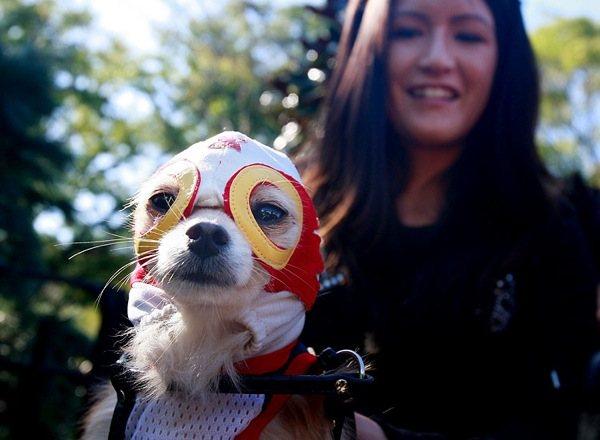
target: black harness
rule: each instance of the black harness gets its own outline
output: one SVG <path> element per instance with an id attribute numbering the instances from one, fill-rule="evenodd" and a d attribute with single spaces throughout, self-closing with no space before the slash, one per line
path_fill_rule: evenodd
<path id="1" fill-rule="evenodd" d="M 241 376 L 237 386 L 227 379 L 223 379 L 219 385 L 219 393 L 263 394 L 270 396 L 278 394 L 319 395 L 325 396 L 325 406 L 326 416 L 334 422 L 333 438 L 340 439 L 354 436 L 353 414 L 358 402 L 370 392 L 374 379 L 365 373 L 362 358 L 357 354 L 348 350 L 335 351 L 328 347 L 318 357 L 317 367 L 323 373 L 291 376 L 281 374 L 285 367 L 276 373 L 256 376 L 247 375 Z M 135 373 L 125 367 L 126 361 L 123 357 L 116 363 L 111 376 L 111 382 L 117 394 L 117 400 L 110 427 L 109 440 L 124 440 L 127 422 L 136 402 Z M 353 355 L 359 365 L 359 371 L 355 373 L 334 373 L 347 363 L 349 354 Z M 296 350 L 306 350 L 300 343 Z"/>

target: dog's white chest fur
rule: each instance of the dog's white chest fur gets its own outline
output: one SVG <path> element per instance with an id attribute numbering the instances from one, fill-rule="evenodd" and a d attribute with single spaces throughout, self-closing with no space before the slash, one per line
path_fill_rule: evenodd
<path id="1" fill-rule="evenodd" d="M 125 438 L 133 440 L 159 440 L 184 439 L 229 440 L 241 433 L 262 410 L 265 398 L 263 394 L 215 394 L 204 402 L 167 395 L 145 402 L 137 401 L 128 420 Z"/>

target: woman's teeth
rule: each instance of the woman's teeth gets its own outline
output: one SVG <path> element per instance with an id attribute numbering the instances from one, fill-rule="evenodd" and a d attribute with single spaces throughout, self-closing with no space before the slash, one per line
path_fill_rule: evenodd
<path id="1" fill-rule="evenodd" d="M 452 99 L 457 97 L 457 93 L 453 91 L 446 88 L 438 87 L 423 87 L 419 88 L 410 89 L 409 92 L 412 96 L 419 98 L 445 99 Z"/>

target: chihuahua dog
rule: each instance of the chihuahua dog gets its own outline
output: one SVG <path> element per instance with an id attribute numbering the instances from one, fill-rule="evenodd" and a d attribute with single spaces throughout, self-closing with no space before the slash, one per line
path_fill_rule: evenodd
<path id="1" fill-rule="evenodd" d="M 331 439 L 331 424 L 325 417 L 320 399 L 311 397 L 218 392 L 224 378 L 236 385 L 240 375 L 259 375 L 271 373 L 304 374 L 316 359 L 305 350 L 299 352 L 297 341 L 304 325 L 305 313 L 313 305 L 318 288 L 317 276 L 324 269 L 319 250 L 318 223 L 314 208 L 295 168 L 287 157 L 237 132 L 226 132 L 187 148 L 163 166 L 144 184 L 135 200 L 134 237 L 137 267 L 132 277 L 128 314 L 134 326 L 124 350 L 127 370 L 134 376 L 135 404 L 126 418 L 125 437 L 139 439 L 203 438 L 208 439 Z M 86 418 L 84 438 L 107 438 L 117 398 L 113 389 L 107 386 Z"/>

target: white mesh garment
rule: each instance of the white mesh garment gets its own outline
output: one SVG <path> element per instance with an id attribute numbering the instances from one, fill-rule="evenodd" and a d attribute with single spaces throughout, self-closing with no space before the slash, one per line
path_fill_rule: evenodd
<path id="1" fill-rule="evenodd" d="M 205 405 L 195 400 L 183 400 L 173 396 L 165 396 L 146 402 L 137 401 L 127 422 L 125 438 L 133 440 L 160 440 L 183 439 L 212 440 L 227 440 L 232 439 L 246 428 L 250 422 L 260 414 L 266 396 L 259 394 L 214 394 Z"/>

